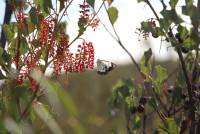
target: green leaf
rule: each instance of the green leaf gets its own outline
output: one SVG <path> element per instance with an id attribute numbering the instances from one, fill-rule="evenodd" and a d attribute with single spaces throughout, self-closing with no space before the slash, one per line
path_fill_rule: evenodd
<path id="1" fill-rule="evenodd" d="M 125 101 L 128 108 L 131 109 L 134 107 L 136 107 L 136 96 L 135 98 L 134 93 L 131 94 L 125 98 Z"/>
<path id="2" fill-rule="evenodd" d="M 162 90 L 160 89 L 162 89 L 162 85 L 165 79 L 166 81 L 167 77 L 168 79 L 167 70 L 159 65 L 158 64 L 155 68 L 156 72 L 156 77 L 154 82 L 153 82 L 155 86 L 155 92 L 158 94 L 160 94 Z"/>
<path id="3" fill-rule="evenodd" d="M 10 22 L 9 26 L 12 32 L 15 33 L 18 31 L 18 26 L 17 22 Z"/>
<path id="4" fill-rule="evenodd" d="M 195 6 L 193 4 L 193 0 L 185 0 L 185 4 L 186 3 L 183 7 L 182 5 L 182 14 L 190 16 L 190 18 L 195 15 L 193 14 L 196 13 L 195 10 Z"/>
<path id="5" fill-rule="evenodd" d="M 178 0 L 170 0 L 170 2 L 169 3 L 172 9 L 175 9 L 176 5 L 178 2 Z"/>
<path id="6" fill-rule="evenodd" d="M 152 54 L 152 51 L 150 47 L 148 50 L 144 52 L 145 61 L 145 65 L 146 67 L 148 63 L 150 58 L 151 58 Z"/>
<path id="7" fill-rule="evenodd" d="M 50 9 L 53 9 L 52 1 L 50 0 L 44 0 L 44 5 L 43 3 L 44 9 L 44 11 L 49 14 L 50 13 Z"/>
<path id="8" fill-rule="evenodd" d="M 58 25 L 58 32 L 59 30 L 62 34 L 62 32 L 66 33 L 67 28 L 66 30 L 67 26 L 67 22 L 60 22 Z"/>
<path id="9" fill-rule="evenodd" d="M 176 87 L 172 90 L 172 104 L 176 106 L 181 103 L 182 97 L 182 88 L 178 86 Z"/>
<path id="10" fill-rule="evenodd" d="M 48 14 L 50 13 L 50 9 L 53 9 L 52 2 L 51 0 L 34 0 L 34 3 L 40 7 L 42 11 L 43 11 Z"/>
<path id="11" fill-rule="evenodd" d="M 151 98 L 148 102 L 149 106 L 150 106 L 154 109 L 156 109 L 158 107 L 158 103 L 155 98 Z"/>
<path id="12" fill-rule="evenodd" d="M 162 134 L 178 134 L 180 132 L 180 128 L 177 124 L 173 118 L 166 118 L 166 121 L 167 125 L 164 125 L 162 122 L 159 129 L 157 130 Z"/>
<path id="13" fill-rule="evenodd" d="M 79 29 L 79 33 L 82 34 L 86 31 L 87 20 L 84 18 L 79 18 L 78 25 Z"/>
<path id="14" fill-rule="evenodd" d="M 20 41 L 20 54 L 25 54 L 29 49 L 28 44 L 25 38 L 23 36 Z"/>
<path id="15" fill-rule="evenodd" d="M 188 29 L 185 27 L 181 25 L 178 25 L 177 29 L 179 34 L 180 34 L 181 39 L 182 38 L 185 38 L 189 33 Z"/>
<path id="16" fill-rule="evenodd" d="M 3 57 L 4 50 L 1 46 L 0 48 L 0 66 L 4 66 L 5 65 L 5 61 Z M 1 71 L 1 73 L 2 73 L 2 72 Z M 1 77 L 1 76 L 0 75 L 0 77 Z M 2 79 L 3 79 L 3 78 L 2 77 Z"/>
<path id="17" fill-rule="evenodd" d="M 27 26 L 28 24 L 28 33 L 32 33 L 35 29 L 35 27 L 33 23 L 32 22 L 28 22 Z"/>
<path id="18" fill-rule="evenodd" d="M 118 11 L 116 7 L 111 7 L 107 9 L 109 10 L 108 11 L 109 19 L 112 25 L 115 23 L 118 17 Z"/>
<path id="19" fill-rule="evenodd" d="M 160 18 L 160 27 L 165 29 L 165 31 L 168 31 L 170 26 L 172 22 L 171 20 L 167 20 L 164 18 Z"/>
<path id="20" fill-rule="evenodd" d="M 8 48 L 8 52 L 11 56 L 12 57 L 16 56 L 15 55 L 15 51 L 17 50 L 17 46 L 16 43 L 17 45 L 17 40 L 19 39 L 16 38 L 14 39 L 13 39 Z"/>
<path id="21" fill-rule="evenodd" d="M 31 22 L 36 25 L 38 25 L 39 22 L 37 14 L 37 11 L 35 7 L 32 7 L 30 11 L 29 11 Z"/>
<path id="22" fill-rule="evenodd" d="M 131 89 L 133 89 L 133 84 L 131 79 L 124 79 L 117 82 L 117 83 L 113 88 L 114 91 L 116 91 L 121 94 L 123 98 L 124 98 L 130 95 Z"/>
<path id="23" fill-rule="evenodd" d="M 149 75 L 150 71 L 150 66 L 148 66 L 148 62 L 151 56 L 152 51 L 151 50 L 150 48 L 148 51 L 147 49 L 146 53 L 145 51 L 143 57 L 141 58 L 143 59 L 141 59 L 139 64 L 142 72 L 143 73 L 146 75 Z"/>
<path id="24" fill-rule="evenodd" d="M 170 25 L 173 21 L 175 24 L 180 24 L 182 21 L 183 23 L 183 21 L 177 13 L 175 9 L 170 9 L 172 10 L 163 10 L 160 12 L 163 17 L 164 21 L 167 21 Z"/>
<path id="25" fill-rule="evenodd" d="M 144 22 L 141 22 L 141 29 L 145 31 L 146 32 L 152 32 L 153 30 L 152 26 L 148 24 L 150 23 L 146 21 L 142 21 Z"/>
<path id="26" fill-rule="evenodd" d="M 136 115 L 135 115 L 133 119 L 133 129 L 137 129 L 141 128 L 142 122 L 142 120 L 140 116 Z"/>
<path id="27" fill-rule="evenodd" d="M 8 63 L 10 63 L 7 65 L 11 64 L 10 61 L 11 63 L 11 55 L 6 52 L 4 52 L 2 56 L 3 60 Z"/>
<path id="28" fill-rule="evenodd" d="M 2 55 L 4 51 L 4 50 L 1 46 L 0 49 L 0 56 L 2 56 Z"/>
<path id="29" fill-rule="evenodd" d="M 9 42 L 13 39 L 14 35 L 14 34 L 11 29 L 9 25 L 8 24 L 4 24 L 3 27 L 3 31 L 5 34 L 7 41 Z"/>
<path id="30" fill-rule="evenodd" d="M 86 0 L 89 5 L 93 8 L 94 8 L 95 0 Z"/>
<path id="31" fill-rule="evenodd" d="M 196 46 L 196 44 L 193 38 L 188 38 L 186 39 L 185 39 L 183 43 L 184 47 L 190 50 L 193 50 Z"/>
<path id="32" fill-rule="evenodd" d="M 156 81 L 163 82 L 167 77 L 167 73 L 166 69 L 159 65 L 158 65 L 154 68 L 156 69 L 156 73 L 157 77 L 156 76 Z"/>
<path id="33" fill-rule="evenodd" d="M 9 49 L 8 49 L 10 54 L 13 56 L 11 57 L 16 56 L 18 49 L 21 55 L 22 53 L 22 55 L 26 53 L 28 50 L 29 49 L 28 44 L 25 38 L 23 37 L 18 38 L 20 37 L 16 37 L 16 38 L 12 40 L 11 44 L 9 45 Z M 19 40 L 20 38 L 20 42 Z"/>
<path id="34" fill-rule="evenodd" d="M 118 109 L 122 108 L 123 103 L 124 104 L 129 108 L 135 107 L 136 106 L 135 102 L 136 104 L 136 97 L 134 95 L 135 87 L 134 89 L 133 80 L 131 79 L 124 79 L 119 81 L 118 81 L 114 87 L 113 86 L 112 96 L 113 97 L 111 97 L 109 102 L 110 102 L 111 107 L 116 108 L 120 108 Z"/>

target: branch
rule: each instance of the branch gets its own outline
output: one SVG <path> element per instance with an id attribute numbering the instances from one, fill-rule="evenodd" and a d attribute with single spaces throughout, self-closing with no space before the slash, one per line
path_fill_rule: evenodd
<path id="1" fill-rule="evenodd" d="M 169 29 L 169 31 L 166 35 L 166 31 L 165 33 L 163 29 L 162 31 L 166 37 L 170 37 L 169 40 L 171 44 L 171 45 L 175 47 L 181 63 L 182 69 L 184 76 L 187 87 L 188 92 L 189 96 L 190 110 L 189 115 L 192 121 L 192 124 L 190 130 L 190 134 L 193 134 L 195 131 L 195 109 L 193 97 L 193 93 L 191 83 L 187 73 L 187 71 L 184 59 L 182 53 L 180 46 L 180 44 L 175 38 L 173 34 L 171 29 Z M 159 23 L 161 23 L 159 18 L 153 7 L 149 1 L 149 0 L 144 1 L 146 2 L 151 9 L 157 19 Z M 199 1 L 198 4 L 199 5 L 200 5 Z"/>
<path id="2" fill-rule="evenodd" d="M 146 76 L 145 75 L 141 70 L 138 64 L 132 55 L 125 47 L 121 41 L 121 40 L 117 32 L 116 31 L 116 30 L 113 24 L 111 24 L 112 28 L 115 34 L 116 38 L 114 38 L 125 52 L 126 52 L 135 66 L 137 70 L 143 79 L 146 79 Z M 103 0 L 104 7 L 105 9 L 110 22 L 111 23 L 111 20 L 109 16 L 107 7 L 106 6 L 104 1 Z"/>

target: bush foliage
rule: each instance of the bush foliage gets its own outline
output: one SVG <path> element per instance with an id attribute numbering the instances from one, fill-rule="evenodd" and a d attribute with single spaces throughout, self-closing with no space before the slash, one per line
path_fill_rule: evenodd
<path id="1" fill-rule="evenodd" d="M 119 11 L 113 4 L 114 0 L 102 0 L 101 4 L 96 11 L 95 0 L 83 0 L 79 6 L 79 18 L 77 22 L 78 29 L 76 37 L 72 39 L 70 33 L 67 33 L 67 21 L 63 18 L 67 16 L 69 8 L 72 6 L 73 0 L 5 0 L 6 12 L 1 36 L 0 61 L 1 68 L 0 73 L 0 78 L 5 81 L 2 85 L 0 106 L 1 110 L 0 131 L 3 133 L 29 133 L 34 132 L 32 125 L 38 119 L 42 120 L 52 133 L 65 133 L 55 119 L 55 114 L 52 108 L 58 110 L 64 108 L 71 118 L 71 125 L 75 133 L 84 133 L 84 128 L 79 120 L 79 112 L 70 95 L 56 82 L 51 81 L 45 76 L 48 69 L 52 69 L 54 75 L 84 72 L 87 69 L 93 69 L 95 64 L 94 59 L 95 49 L 92 42 L 84 40 L 82 36 L 88 28 L 96 29 L 101 22 L 98 14 L 101 9 L 105 10 L 113 32 L 110 31 L 106 28 L 108 24 L 102 24 L 113 38 L 129 56 L 137 70 L 140 76 L 121 80 L 114 85 L 112 95 L 109 102 L 111 110 L 112 116 L 116 114 L 120 109 L 124 113 L 126 120 L 125 126 L 128 134 L 143 133 L 158 133 L 162 134 L 168 133 L 173 134 L 178 133 L 182 134 L 185 133 L 196 134 L 200 133 L 199 99 L 200 95 L 199 91 L 200 87 L 200 66 L 199 45 L 200 39 L 199 35 L 200 15 L 200 1 L 196 2 L 192 0 L 185 0 L 182 6 L 178 6 L 179 0 L 159 1 L 162 6 L 162 11 L 156 11 L 150 0 L 138 0 L 138 4 L 144 3 L 150 8 L 155 16 L 144 21 L 137 29 L 137 33 L 145 39 L 152 38 L 158 38 L 170 45 L 178 55 L 179 61 L 175 70 L 168 70 L 160 65 L 155 65 L 152 57 L 153 53 L 150 47 L 145 53 L 138 64 L 132 55 L 122 42 L 115 28 L 115 23 L 119 16 Z M 71 46 L 77 43 L 77 40 L 81 41 L 75 53 L 71 51 Z M 48 103 L 41 103 L 40 96 L 45 96 Z M 15 21 L 11 23 L 9 18 L 13 13 Z M 188 17 L 190 23 L 186 22 L 182 17 L 183 15 Z M 181 12 L 178 12 L 177 7 L 181 8 Z M 113 129 L 113 134 L 118 132 Z"/>

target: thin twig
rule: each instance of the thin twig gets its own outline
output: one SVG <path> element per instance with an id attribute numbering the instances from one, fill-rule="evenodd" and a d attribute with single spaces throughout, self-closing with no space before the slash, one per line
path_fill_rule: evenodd
<path id="1" fill-rule="evenodd" d="M 144 111 L 143 116 L 143 126 L 142 124 L 143 128 L 142 130 L 143 134 L 146 134 L 146 119 L 147 117 Z"/>
<path id="2" fill-rule="evenodd" d="M 29 110 L 33 102 L 37 97 L 37 95 L 40 90 L 36 90 L 38 91 L 35 91 L 33 96 L 31 100 L 27 105 L 25 109 L 21 115 L 19 121 L 20 121 L 25 117 Z M 48 61 L 49 51 L 49 47 L 48 50 L 46 57 L 44 58 L 45 62 L 45 65 L 42 71 L 44 74 L 45 72 L 48 64 L 46 63 L 50 63 Z M 59 22 L 60 22 L 64 14 L 64 13 L 67 9 L 73 0 L 71 0 L 69 4 L 65 9 L 65 10 L 61 16 L 59 20 L 58 19 L 58 15 L 55 23 L 56 26 Z M 52 38 L 51 39 L 51 43 L 53 40 L 55 35 L 56 29 L 55 27 L 53 34 Z"/>
<path id="3" fill-rule="evenodd" d="M 62 18 L 67 10 L 71 4 L 72 4 L 73 0 L 71 0 L 67 6 L 65 8 L 59 20 L 58 19 L 58 24 L 62 19 Z"/>
<path id="4" fill-rule="evenodd" d="M 121 47 L 128 55 L 135 66 L 137 70 L 143 79 L 146 79 L 146 77 L 142 72 L 138 64 L 132 55 L 125 47 L 121 41 L 121 40 L 117 32 L 116 31 L 116 30 L 113 24 L 111 24 L 111 25 L 117 39 L 118 40 L 116 40 Z M 111 18 L 109 16 L 108 10 L 106 6 L 104 1 L 103 0 L 104 4 L 103 2 L 104 6 L 105 9 L 110 22 L 111 23 Z"/>
<path id="5" fill-rule="evenodd" d="M 191 84 L 190 80 L 188 76 L 186 67 L 182 53 L 180 46 L 180 43 L 177 42 L 173 34 L 171 29 L 169 29 L 170 31 L 166 34 L 162 29 L 162 31 L 166 37 L 170 37 L 169 40 L 171 44 L 171 45 L 175 47 L 181 63 L 182 69 L 184 76 L 187 87 L 188 92 L 189 96 L 190 110 L 189 116 L 191 117 L 192 121 L 192 127 L 190 129 L 190 134 L 193 134 L 195 131 L 195 109 L 194 105 L 193 96 Z M 159 23 L 161 23 L 159 18 L 156 12 L 153 7 L 149 1 L 149 0 L 144 1 L 146 2 L 154 14 L 157 19 Z"/>

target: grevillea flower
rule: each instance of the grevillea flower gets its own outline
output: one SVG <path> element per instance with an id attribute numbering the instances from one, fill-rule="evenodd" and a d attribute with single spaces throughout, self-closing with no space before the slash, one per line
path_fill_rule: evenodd
<path id="1" fill-rule="evenodd" d="M 151 18 L 147 20 L 149 26 L 153 28 L 157 27 L 156 26 L 156 24 L 154 18 Z"/>
<path id="2" fill-rule="evenodd" d="M 88 20 L 89 18 L 89 13 L 90 11 L 89 4 L 86 4 L 88 3 L 84 0 L 82 5 L 81 3 L 79 6 L 81 10 L 79 11 L 81 15 L 80 14 L 80 18 L 84 18 Z"/>
<path id="3" fill-rule="evenodd" d="M 25 13 L 24 14 L 23 10 L 19 10 L 21 11 L 16 12 L 16 20 L 19 27 L 20 28 L 24 28 L 25 26 L 25 18 L 27 17 Z"/>
<path id="4" fill-rule="evenodd" d="M 96 15 L 97 14 L 91 14 L 91 16 L 88 21 L 88 25 L 95 31 L 96 28 L 98 27 L 100 20 Z"/>
<path id="5" fill-rule="evenodd" d="M 39 36 L 39 42 L 44 45 L 47 44 L 51 44 L 53 33 L 55 25 L 55 19 L 51 16 L 46 18 L 41 22 Z"/>
<path id="6" fill-rule="evenodd" d="M 56 74 L 60 74 L 63 69 L 66 72 L 82 72 L 86 70 L 84 69 L 93 69 L 94 65 L 94 51 L 93 44 L 91 42 L 87 43 L 88 42 L 83 42 L 82 44 L 78 46 L 77 51 L 75 54 L 71 53 L 68 48 L 62 50 L 65 50 L 58 53 L 57 54 L 54 61 L 54 73 Z"/>
<path id="7" fill-rule="evenodd" d="M 37 85 L 38 84 L 32 84 L 37 82 L 33 82 L 33 80 L 31 80 L 30 76 L 29 76 L 32 70 L 36 68 L 39 68 L 40 64 L 39 61 L 41 53 L 41 50 L 37 49 L 33 52 L 28 53 L 25 59 L 24 60 L 24 64 L 25 64 L 19 71 L 19 73 L 17 77 L 17 82 L 18 84 L 22 84 L 25 79 L 29 78 L 32 90 L 34 91 L 38 89 L 36 89 Z"/>
<path id="8" fill-rule="evenodd" d="M 96 14 L 90 12 L 90 8 L 88 3 L 84 0 L 83 4 L 80 5 L 80 10 L 81 8 L 80 13 L 80 15 L 79 22 L 80 20 L 85 23 L 84 25 L 86 26 L 87 25 L 92 27 L 94 31 L 96 29 L 99 24 L 99 20 L 100 21 L 98 17 L 97 18 Z"/>
<path id="9" fill-rule="evenodd" d="M 50 15 L 43 19 L 40 24 L 38 32 L 33 33 L 37 35 L 32 38 L 25 38 L 27 40 L 29 51 L 22 55 L 18 54 L 13 58 L 13 63 L 18 71 L 18 75 L 16 79 L 18 84 L 23 84 L 24 80 L 28 80 L 30 84 L 32 91 L 36 91 L 39 90 L 39 84 L 35 80 L 31 78 L 30 74 L 32 70 L 36 69 L 41 70 L 42 65 L 42 61 L 46 62 L 51 63 L 53 70 L 55 74 L 59 74 L 62 72 L 82 72 L 88 69 L 93 69 L 94 65 L 94 48 L 91 42 L 84 42 L 78 46 L 76 53 L 71 53 L 69 46 L 69 36 L 65 33 L 63 29 L 56 30 L 60 33 L 55 33 L 55 15 Z M 84 23 L 83 28 L 86 26 L 90 26 L 95 29 L 98 24 L 98 20 L 93 18 L 95 17 L 89 13 L 89 6 L 85 1 L 84 4 L 79 6 L 82 10 L 80 12 Z M 16 17 L 19 24 L 24 24 L 25 19 L 24 16 L 25 15 L 23 12 L 19 12 Z M 43 52 L 48 52 L 45 54 L 41 53 Z M 38 16 L 40 13 L 38 10 Z"/>

